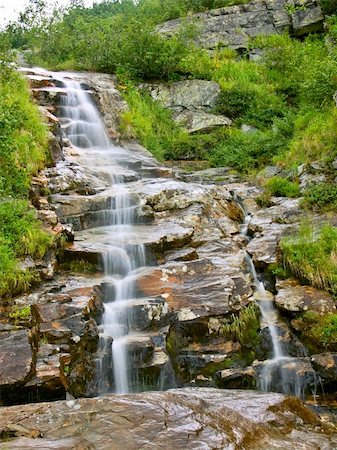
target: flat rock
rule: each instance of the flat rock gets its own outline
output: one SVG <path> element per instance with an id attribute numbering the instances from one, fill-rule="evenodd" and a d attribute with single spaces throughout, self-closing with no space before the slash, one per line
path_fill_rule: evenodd
<path id="1" fill-rule="evenodd" d="M 232 121 L 228 118 L 224 116 L 218 115 L 213 114 L 202 111 L 183 111 L 173 115 L 174 120 L 186 128 L 190 133 L 203 132 L 208 132 L 220 126 L 227 126 L 231 125 Z"/>
<path id="2" fill-rule="evenodd" d="M 275 303 L 280 309 L 291 312 L 296 312 L 298 313 L 306 311 L 315 311 L 322 315 L 329 313 L 336 313 L 336 305 L 334 300 L 329 293 L 317 289 L 310 286 L 300 286 L 296 280 L 285 280 L 278 282 L 277 286 L 278 292 L 275 298 Z"/>
<path id="3" fill-rule="evenodd" d="M 319 419 L 298 400 L 287 398 L 279 394 L 265 394 L 249 391 L 232 391 L 196 388 L 161 392 L 150 392 L 120 396 L 111 395 L 95 398 L 18 406 L 3 408 L 0 420 L 0 431 L 3 436 L 20 437 L 20 431 L 13 432 L 13 427 L 26 431 L 33 430 L 42 437 L 31 441 L 38 448 L 48 449 L 51 441 L 56 449 L 67 449 L 68 439 L 73 439 L 74 448 L 98 448 L 102 450 L 118 450 L 122 448 L 133 450 L 156 448 L 218 449 L 233 448 L 244 448 L 248 450 L 267 450 L 286 448 L 290 450 L 334 449 L 337 444 L 337 435 L 325 433 L 320 426 Z M 3 442 L 0 448 L 13 449 L 18 448 L 19 443 L 16 439 Z M 56 440 L 60 440 L 58 448 Z"/>

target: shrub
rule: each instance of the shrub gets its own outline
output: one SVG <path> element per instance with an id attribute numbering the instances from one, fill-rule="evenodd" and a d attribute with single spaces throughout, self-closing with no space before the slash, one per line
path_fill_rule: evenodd
<path id="1" fill-rule="evenodd" d="M 293 198 L 294 197 L 298 197 L 300 194 L 300 189 L 298 184 L 294 182 L 288 180 L 281 177 L 275 176 L 267 181 L 265 185 L 265 189 L 273 196 L 281 196 Z"/>
<path id="2" fill-rule="evenodd" d="M 311 110 L 302 111 L 300 110 L 294 122 L 294 136 L 289 145 L 289 149 L 286 155 L 281 155 L 277 162 L 288 167 L 296 167 L 300 164 L 322 159 L 327 160 L 333 158 L 337 153 L 337 112 L 335 108 L 329 108 L 323 111 Z"/>
<path id="3" fill-rule="evenodd" d="M 316 352 L 322 350 L 335 351 L 337 343 L 337 314 L 329 313 L 323 316 L 313 311 L 310 311 L 303 313 L 301 317 L 295 321 L 295 325 L 301 332 L 301 337 L 312 351 Z"/>
<path id="4" fill-rule="evenodd" d="M 328 210 L 337 208 L 337 186 L 334 184 L 325 183 L 321 183 L 313 186 L 305 190 L 304 194 L 304 198 L 301 205 L 307 208 L 317 210 L 324 209 Z"/>
<path id="5" fill-rule="evenodd" d="M 331 291 L 332 293 L 337 294 L 337 228 L 327 224 L 323 225 L 320 229 L 315 228 L 311 223 L 303 223 L 297 233 L 291 236 L 283 238 L 280 243 L 283 265 L 299 278 L 304 279 L 314 286 Z"/>
<path id="6" fill-rule="evenodd" d="M 283 150 L 287 143 L 287 138 L 274 131 L 264 132 L 258 131 L 250 133 L 245 133 L 236 129 L 227 130 L 227 135 L 209 155 L 209 159 L 213 166 L 228 166 L 243 172 L 248 172 L 256 169 L 268 163 L 273 156 Z"/>

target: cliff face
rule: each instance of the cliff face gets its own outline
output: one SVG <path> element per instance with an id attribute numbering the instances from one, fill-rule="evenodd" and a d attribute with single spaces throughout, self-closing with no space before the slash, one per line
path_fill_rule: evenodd
<path id="1" fill-rule="evenodd" d="M 240 5 L 216 9 L 190 16 L 186 21 L 196 25 L 198 31 L 196 41 L 200 46 L 211 50 L 220 47 L 228 47 L 238 50 L 248 48 L 249 39 L 262 35 L 283 34 L 286 30 L 295 36 L 303 36 L 309 33 L 323 31 L 324 16 L 319 0 L 257 0 L 244 5 Z M 171 36 L 176 33 L 182 23 L 181 18 L 160 24 L 157 28 L 158 32 Z"/>

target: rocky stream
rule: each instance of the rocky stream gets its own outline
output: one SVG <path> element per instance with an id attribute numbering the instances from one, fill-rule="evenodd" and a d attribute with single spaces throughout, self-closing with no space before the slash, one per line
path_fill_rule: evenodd
<path id="1" fill-rule="evenodd" d="M 51 251 L 38 266 L 45 280 L 41 287 L 2 304 L 2 311 L 30 306 L 29 316 L 1 320 L 0 391 L 2 404 L 0 417 L 1 449 L 148 449 L 152 448 L 231 449 L 337 449 L 337 435 L 333 417 L 323 406 L 325 393 L 335 393 L 337 380 L 337 352 L 309 352 L 299 338 L 298 317 L 305 311 L 324 313 L 336 311 L 335 301 L 328 293 L 301 284 L 295 279 L 279 280 L 269 274 L 267 267 L 276 262 L 279 238 L 298 226 L 302 215 L 297 199 L 274 198 L 270 207 L 260 208 L 255 199 L 262 193 L 259 187 L 239 180 L 226 168 L 188 173 L 159 164 L 148 151 L 135 142 L 117 142 L 119 117 L 127 107 L 115 86 L 114 76 L 101 74 L 57 73 L 28 69 L 24 71 L 30 82 L 33 94 L 48 125 L 53 164 L 34 178 L 31 189 L 31 200 L 39 216 L 54 234 L 63 236 L 63 250 Z"/>

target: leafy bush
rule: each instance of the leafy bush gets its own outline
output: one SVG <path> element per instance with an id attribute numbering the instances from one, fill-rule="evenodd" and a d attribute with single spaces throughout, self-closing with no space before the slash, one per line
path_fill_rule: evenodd
<path id="1" fill-rule="evenodd" d="M 260 85 L 245 83 L 247 84 L 238 84 L 230 85 L 222 90 L 220 98 L 217 107 L 217 111 L 233 119 L 241 117 L 241 122 L 247 122 L 252 125 L 259 127 L 265 127 L 273 123 L 275 117 L 283 117 L 286 111 L 285 106 L 282 102 L 282 98 Z"/>
<path id="2" fill-rule="evenodd" d="M 337 294 L 337 228 L 328 224 L 324 225 L 318 230 L 311 223 L 303 223 L 300 228 L 297 234 L 282 239 L 280 243 L 283 265 L 287 268 L 299 278 L 307 280 L 314 286 L 331 291 L 332 293 Z"/>
<path id="3" fill-rule="evenodd" d="M 283 196 L 292 198 L 293 197 L 298 197 L 300 194 L 300 189 L 298 184 L 288 180 L 281 177 L 275 176 L 267 181 L 265 185 L 265 189 L 272 195 L 277 196 Z"/>
<path id="4" fill-rule="evenodd" d="M 209 159 L 214 166 L 228 166 L 243 172 L 248 172 L 258 168 L 269 162 L 272 157 L 283 149 L 287 142 L 287 138 L 276 132 L 271 131 L 265 132 L 258 131 L 250 133 L 245 133 L 236 129 L 227 130 L 227 135 L 210 154 Z"/>
<path id="5" fill-rule="evenodd" d="M 337 209 L 337 186 L 334 184 L 322 183 L 312 186 L 305 190 L 304 194 L 304 198 L 301 205 L 310 209 L 318 210 L 323 209 Z"/>
<path id="6" fill-rule="evenodd" d="M 323 106 L 326 102 L 331 103 L 332 96 L 336 90 L 337 86 L 337 59 L 334 53 L 329 52 L 324 42 L 320 37 L 312 36 L 307 37 L 304 42 L 293 39 L 286 35 L 274 35 L 269 37 L 259 37 L 254 40 L 251 46 L 264 49 L 264 61 L 269 71 L 270 77 L 274 82 L 278 91 L 282 92 L 288 97 L 288 101 L 292 104 L 303 107 L 311 107 L 318 108 Z"/>
<path id="7" fill-rule="evenodd" d="M 335 351 L 337 343 L 337 314 L 329 313 L 323 316 L 313 311 L 307 311 L 298 319 L 296 319 L 295 324 L 296 328 L 300 329 L 302 338 L 310 349 L 315 352 L 323 350 Z"/>

